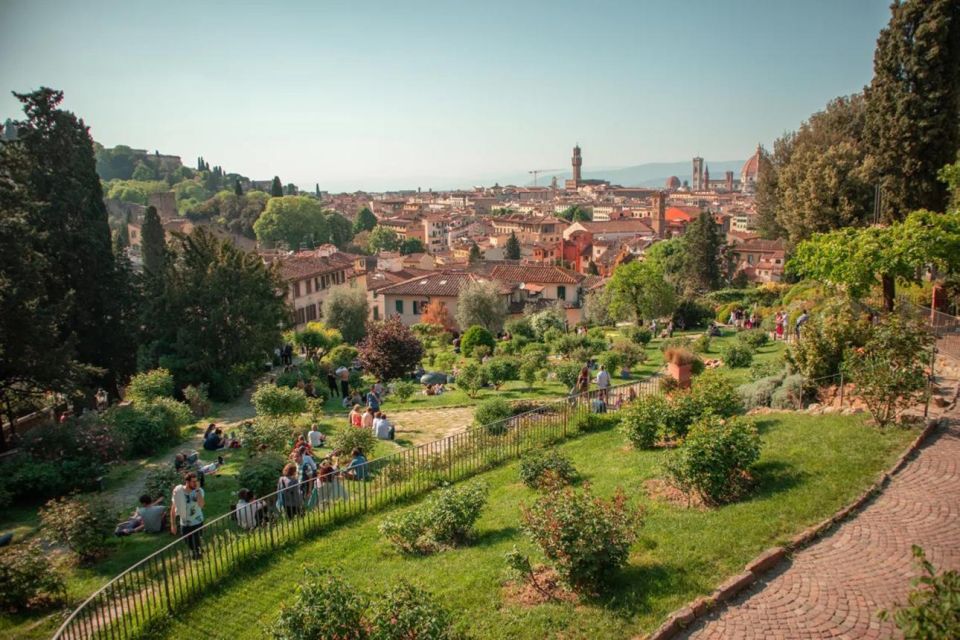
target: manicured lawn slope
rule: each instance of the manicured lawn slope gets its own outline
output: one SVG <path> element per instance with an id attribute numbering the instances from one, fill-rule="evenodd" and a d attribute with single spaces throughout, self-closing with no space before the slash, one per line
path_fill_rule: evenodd
<path id="1" fill-rule="evenodd" d="M 612 430 L 566 442 L 562 447 L 599 494 L 610 495 L 618 485 L 648 508 L 641 539 L 634 547 L 627 570 L 615 577 L 608 595 L 579 605 L 555 604 L 525 607 L 503 601 L 501 586 L 508 576 L 502 557 L 515 545 L 538 556 L 519 530 L 518 503 L 531 500 L 535 494 L 518 482 L 516 462 L 480 476 L 491 484 L 492 492 L 473 545 L 422 558 L 401 556 L 378 537 L 377 526 L 383 514 L 369 515 L 268 560 L 226 582 L 193 607 L 179 613 L 162 632 L 168 637 L 264 637 L 261 625 L 274 619 L 280 602 L 291 599 L 303 565 L 334 567 L 362 589 L 379 590 L 403 576 L 437 594 L 455 613 L 460 628 L 476 638 L 611 638 L 628 637 L 654 629 L 669 612 L 696 596 L 707 593 L 763 549 L 781 542 L 850 501 L 887 467 L 915 434 L 904 430 L 877 431 L 857 417 L 776 414 L 758 417 L 765 447 L 757 471 L 757 488 L 750 500 L 706 512 L 650 502 L 643 489 L 644 481 L 661 475 L 661 463 L 670 452 L 638 452 L 625 448 L 623 436 Z"/>

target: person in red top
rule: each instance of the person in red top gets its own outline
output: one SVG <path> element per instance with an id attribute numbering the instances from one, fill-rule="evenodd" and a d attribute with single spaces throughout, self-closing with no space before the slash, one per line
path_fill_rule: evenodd
<path id="1" fill-rule="evenodd" d="M 298 435 L 295 443 L 292 449 L 290 454 L 291 458 L 299 451 L 302 449 L 305 449 L 307 454 L 313 456 L 313 451 L 311 446 L 305 439 L 303 434 Z"/>
<path id="2" fill-rule="evenodd" d="M 362 416 L 361 407 L 359 404 L 355 404 L 352 410 L 349 415 L 349 422 L 351 426 L 360 428 L 362 425 Z"/>

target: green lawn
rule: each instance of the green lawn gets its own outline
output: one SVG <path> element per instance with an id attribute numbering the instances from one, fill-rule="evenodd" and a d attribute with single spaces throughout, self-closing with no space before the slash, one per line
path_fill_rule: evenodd
<path id="1" fill-rule="evenodd" d="M 619 485 L 647 508 L 645 527 L 632 550 L 629 566 L 612 580 L 609 595 L 579 604 L 548 604 L 531 607 L 518 606 L 503 600 L 501 585 L 509 578 L 502 558 L 515 545 L 538 556 L 519 530 L 518 505 L 535 496 L 517 480 L 517 462 L 480 476 L 492 485 L 491 497 L 472 545 L 426 557 L 403 557 L 381 540 L 376 528 L 384 513 L 368 515 L 263 561 L 237 578 L 226 579 L 194 607 L 180 612 L 161 633 L 170 638 L 187 636 L 261 638 L 263 624 L 272 620 L 281 602 L 291 600 L 302 566 L 332 567 L 363 589 L 380 590 L 402 576 L 436 594 L 455 613 L 459 628 L 477 638 L 621 638 L 652 631 L 669 612 L 698 595 L 706 594 L 763 549 L 785 541 L 803 528 L 824 518 L 859 494 L 902 450 L 915 433 L 902 429 L 877 430 L 864 425 L 859 417 L 772 414 L 757 422 L 765 445 L 756 471 L 757 487 L 750 500 L 705 512 L 652 502 L 644 495 L 644 481 L 660 476 L 662 463 L 670 451 L 640 452 L 625 448 L 623 436 L 614 430 L 582 437 L 561 445 L 597 492 L 608 496 Z"/>

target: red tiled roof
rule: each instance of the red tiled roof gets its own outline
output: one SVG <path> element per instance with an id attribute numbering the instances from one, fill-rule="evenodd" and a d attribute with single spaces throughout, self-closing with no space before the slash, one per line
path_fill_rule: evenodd
<path id="1" fill-rule="evenodd" d="M 577 284 L 583 280 L 583 275 L 558 266 L 542 265 L 496 265 L 491 272 L 491 277 L 504 282 L 515 283 L 538 283 Z"/>
<path id="2" fill-rule="evenodd" d="M 457 297 L 466 286 L 473 282 L 489 282 L 490 280 L 476 274 L 463 271 L 443 270 L 444 271 L 433 272 L 394 284 L 383 287 L 377 290 L 378 294 L 401 295 L 415 295 L 434 296 Z M 505 294 L 509 293 L 511 289 L 501 287 L 501 292 Z"/>
<path id="3" fill-rule="evenodd" d="M 295 281 L 353 267 L 356 256 L 338 251 L 328 256 L 318 256 L 312 253 L 306 252 L 285 256 L 278 256 L 274 260 L 280 264 L 280 272 L 283 279 L 287 281 Z"/>
<path id="4" fill-rule="evenodd" d="M 678 207 L 672 206 L 665 209 L 665 216 L 668 221 L 675 222 L 688 222 L 692 221 L 694 216 Z"/>
<path id="5" fill-rule="evenodd" d="M 588 231 L 594 234 L 634 232 L 637 233 L 652 233 L 652 229 L 644 222 L 640 219 L 636 218 L 622 218 L 620 219 L 605 221 L 588 221 L 579 223 Z"/>

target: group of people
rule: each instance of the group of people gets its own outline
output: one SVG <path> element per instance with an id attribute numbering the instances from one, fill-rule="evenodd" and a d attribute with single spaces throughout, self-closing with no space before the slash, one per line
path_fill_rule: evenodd
<path id="1" fill-rule="evenodd" d="M 738 329 L 750 329 L 759 327 L 761 319 L 755 310 L 749 313 L 743 309 L 739 308 L 732 309 L 728 320 L 728 324 Z"/>
<path id="2" fill-rule="evenodd" d="M 378 439 L 391 440 L 395 439 L 395 429 L 388 419 L 386 414 L 378 409 L 375 410 L 372 405 L 368 405 L 365 410 L 358 404 L 353 407 L 348 416 L 348 422 L 351 427 L 368 429 L 373 432 Z"/>

